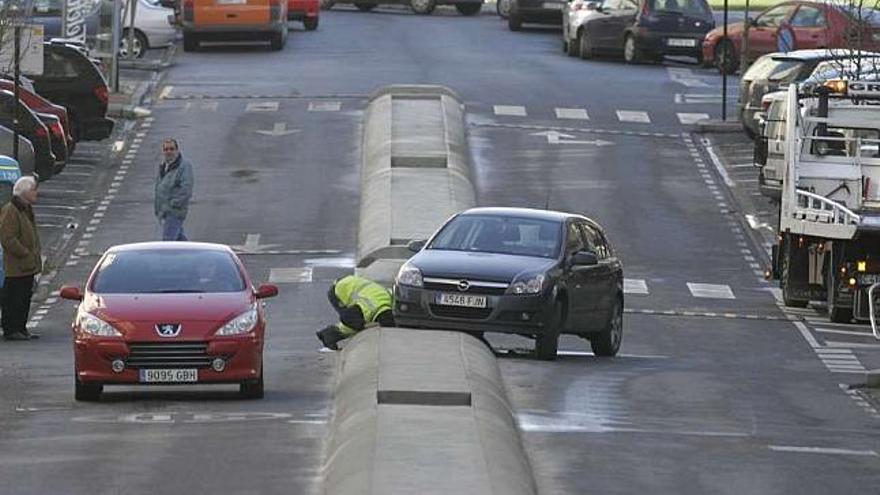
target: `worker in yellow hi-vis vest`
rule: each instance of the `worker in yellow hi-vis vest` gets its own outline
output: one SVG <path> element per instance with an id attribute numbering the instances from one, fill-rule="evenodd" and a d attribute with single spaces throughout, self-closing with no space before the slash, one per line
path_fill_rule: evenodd
<path id="1" fill-rule="evenodd" d="M 350 337 L 359 331 L 372 326 L 394 326 L 394 321 L 392 313 L 392 296 L 389 290 L 377 283 L 359 276 L 349 275 L 336 280 L 328 292 L 328 299 L 339 315 L 340 323 L 328 326 L 317 332 L 317 335 L 326 348 L 338 350 L 337 342 Z"/>

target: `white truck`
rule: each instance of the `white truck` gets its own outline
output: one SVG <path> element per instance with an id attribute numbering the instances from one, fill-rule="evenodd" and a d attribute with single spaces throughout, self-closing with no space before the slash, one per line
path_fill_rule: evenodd
<path id="1" fill-rule="evenodd" d="M 872 320 L 873 306 L 869 293 L 880 280 L 880 83 L 835 80 L 816 87 L 790 85 L 787 98 L 784 175 L 782 181 L 778 242 L 773 248 L 772 274 L 779 278 L 784 302 L 787 306 L 804 307 L 811 301 L 826 301 L 831 321 Z"/>

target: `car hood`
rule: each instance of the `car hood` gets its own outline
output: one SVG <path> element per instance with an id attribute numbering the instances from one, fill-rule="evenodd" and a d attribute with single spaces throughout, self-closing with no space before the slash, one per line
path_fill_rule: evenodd
<path id="1" fill-rule="evenodd" d="M 253 302 L 252 296 L 247 292 L 230 293 L 179 294 L 89 294 L 82 303 L 84 310 L 110 323 L 133 321 L 134 322 L 224 322 L 247 310 Z"/>
<path id="2" fill-rule="evenodd" d="M 469 252 L 428 249 L 420 252 L 411 259 L 410 263 L 421 270 L 423 277 L 454 278 L 462 278 L 501 282 L 511 282 L 515 276 L 523 272 L 547 271 L 556 263 L 555 259 L 492 253 Z"/>

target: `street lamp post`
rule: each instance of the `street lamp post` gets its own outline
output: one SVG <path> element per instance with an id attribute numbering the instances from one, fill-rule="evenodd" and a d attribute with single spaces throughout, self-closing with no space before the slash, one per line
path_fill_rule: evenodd
<path id="1" fill-rule="evenodd" d="M 729 65 L 729 61 L 732 55 L 730 46 L 731 44 L 728 38 L 728 0 L 724 0 L 723 9 L 723 39 L 727 48 L 723 51 L 725 59 L 721 61 L 722 73 L 722 121 L 726 121 L 727 113 L 727 68 Z"/>

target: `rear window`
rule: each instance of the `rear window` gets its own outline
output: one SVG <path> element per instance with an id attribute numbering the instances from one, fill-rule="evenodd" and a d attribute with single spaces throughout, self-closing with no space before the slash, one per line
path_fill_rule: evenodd
<path id="1" fill-rule="evenodd" d="M 704 17 L 711 14 L 708 4 L 703 0 L 647 0 L 652 11 L 657 12 L 674 13 L 678 13 L 686 15 Z"/>
<path id="2" fill-rule="evenodd" d="M 131 293 L 196 293 L 219 292 L 239 292 L 245 290 L 245 282 L 237 264 L 229 253 L 216 251 L 202 251 L 161 249 L 163 250 L 147 250 L 125 251 L 107 254 L 102 260 L 93 279 L 91 290 L 98 294 Z"/>
<path id="3" fill-rule="evenodd" d="M 461 215 L 449 222 L 429 245 L 428 249 L 481 252 L 552 258 L 556 257 L 559 251 L 561 223 L 553 221 L 514 217 L 504 217 L 491 215 Z"/>
<path id="4" fill-rule="evenodd" d="M 855 21 L 863 23 L 876 28 L 880 28 L 880 10 L 869 8 L 859 8 L 857 2 L 856 4 L 842 5 L 839 7 Z"/>
<path id="5" fill-rule="evenodd" d="M 791 59 L 778 59 L 771 57 L 761 57 L 749 68 L 743 76 L 744 80 L 792 81 L 798 76 L 805 67 L 805 62 Z"/>

